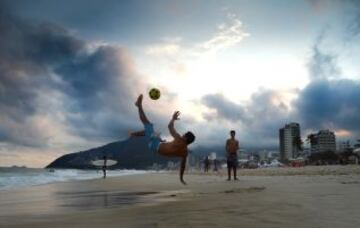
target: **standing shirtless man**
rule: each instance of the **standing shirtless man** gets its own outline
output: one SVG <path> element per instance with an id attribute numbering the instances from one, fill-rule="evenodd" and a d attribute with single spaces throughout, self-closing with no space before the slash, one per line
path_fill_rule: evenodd
<path id="1" fill-rule="evenodd" d="M 239 144 L 238 140 L 235 139 L 235 131 L 231 129 L 230 134 L 231 138 L 226 141 L 226 145 L 225 149 L 226 149 L 227 162 L 228 174 L 228 179 L 226 180 L 230 181 L 231 179 L 231 169 L 233 170 L 234 180 L 238 180 L 236 175 L 238 163 L 237 151 L 239 148 Z"/>
<path id="2" fill-rule="evenodd" d="M 143 95 L 141 94 L 138 98 L 134 105 L 138 107 L 139 117 L 144 126 L 144 130 L 137 132 L 130 133 L 133 136 L 146 136 L 150 138 L 148 143 L 149 149 L 153 152 L 157 152 L 164 156 L 173 157 L 177 157 L 181 158 L 180 177 L 180 181 L 185 185 L 186 183 L 183 178 L 183 176 L 185 169 L 188 152 L 187 146 L 192 143 L 196 139 L 193 133 L 189 131 L 183 135 L 180 135 L 176 130 L 174 126 L 174 122 L 179 119 L 180 111 L 175 111 L 168 125 L 169 132 L 174 139 L 170 142 L 166 142 L 160 139 L 159 135 L 155 133 L 153 124 L 149 121 L 144 112 L 142 105 Z"/>

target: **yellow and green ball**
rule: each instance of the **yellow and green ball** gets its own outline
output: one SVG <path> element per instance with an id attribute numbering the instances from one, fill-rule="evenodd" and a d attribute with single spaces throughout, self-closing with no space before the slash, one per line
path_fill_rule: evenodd
<path id="1" fill-rule="evenodd" d="M 161 94 L 159 89 L 155 88 L 152 88 L 149 92 L 149 96 L 152 100 L 156 100 L 160 98 Z"/>

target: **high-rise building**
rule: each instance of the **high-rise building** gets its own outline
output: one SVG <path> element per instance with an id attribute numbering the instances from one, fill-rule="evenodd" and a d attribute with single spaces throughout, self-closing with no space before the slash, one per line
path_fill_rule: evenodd
<path id="1" fill-rule="evenodd" d="M 296 139 L 300 137 L 300 125 L 297 123 L 289 123 L 284 126 L 284 127 L 279 129 L 279 133 L 280 151 L 280 157 L 281 161 L 285 161 L 292 158 L 296 158 L 298 156 L 299 152 L 298 147 L 295 143 Z"/>
<path id="2" fill-rule="evenodd" d="M 316 134 L 312 134 L 313 139 L 311 141 L 310 139 L 311 147 L 311 153 L 327 152 L 329 151 L 336 152 L 336 138 L 334 132 L 333 132 L 329 130 L 321 130 Z"/>
<path id="3" fill-rule="evenodd" d="M 348 151 L 352 150 L 350 143 L 350 142 L 348 139 L 347 141 L 343 141 L 339 143 L 338 144 L 338 152 L 342 153 Z"/>

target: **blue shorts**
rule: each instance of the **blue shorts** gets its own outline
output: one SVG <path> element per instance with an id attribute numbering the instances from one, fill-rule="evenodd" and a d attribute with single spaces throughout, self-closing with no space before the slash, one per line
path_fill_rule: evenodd
<path id="1" fill-rule="evenodd" d="M 145 132 L 145 136 L 148 137 L 149 137 L 149 142 L 148 146 L 150 151 L 156 153 L 158 149 L 161 142 L 161 140 L 159 136 L 154 135 L 155 131 L 152 123 L 146 123 L 145 125 L 144 123 Z"/>
<path id="2" fill-rule="evenodd" d="M 236 168 L 238 165 L 238 159 L 237 154 L 229 154 L 227 157 L 227 167 L 230 168 Z"/>

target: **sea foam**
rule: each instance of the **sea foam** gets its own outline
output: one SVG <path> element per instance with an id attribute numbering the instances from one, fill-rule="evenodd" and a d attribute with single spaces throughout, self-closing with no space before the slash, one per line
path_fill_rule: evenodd
<path id="1" fill-rule="evenodd" d="M 83 180 L 101 178 L 102 176 L 102 171 L 98 170 L 87 170 L 65 169 L 57 169 L 53 170 L 28 168 L 15 167 L 13 168 L 0 168 L 0 190 L 17 189 L 29 186 L 39 185 L 44 184 L 57 182 L 61 182 L 75 180 Z M 107 177 L 117 176 L 121 176 L 139 174 L 148 173 L 153 171 L 137 170 L 107 170 Z"/>

